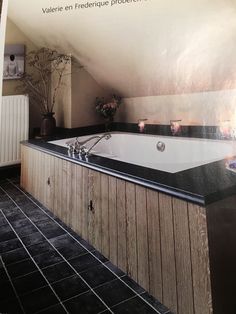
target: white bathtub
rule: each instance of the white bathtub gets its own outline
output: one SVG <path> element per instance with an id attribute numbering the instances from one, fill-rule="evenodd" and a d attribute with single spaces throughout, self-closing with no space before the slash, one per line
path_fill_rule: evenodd
<path id="1" fill-rule="evenodd" d="M 192 168 L 230 157 L 236 154 L 236 145 L 231 141 L 188 138 L 162 136 L 156 135 L 149 135 L 113 132 L 112 131 L 110 140 L 104 139 L 95 146 L 91 153 L 97 155 L 125 162 L 159 170 L 171 173 L 174 173 Z M 50 143 L 65 147 L 66 147 L 66 142 L 71 139 L 63 139 L 61 140 L 51 141 Z M 162 152 L 157 150 L 156 144 L 160 141 L 165 143 L 165 150 Z M 92 136 L 84 136 L 78 137 L 81 141 Z M 89 148 L 94 143 L 94 139 L 85 146 Z"/>

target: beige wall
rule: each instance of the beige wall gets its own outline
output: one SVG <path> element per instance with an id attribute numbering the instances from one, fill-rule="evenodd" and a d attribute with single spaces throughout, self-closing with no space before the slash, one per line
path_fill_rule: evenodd
<path id="1" fill-rule="evenodd" d="M 222 121 L 229 120 L 232 127 L 236 128 L 236 89 L 227 90 L 207 92 L 176 95 L 150 96 L 146 97 L 124 98 L 123 103 L 117 112 L 116 121 L 137 123 L 138 120 L 144 118 L 148 119 L 146 123 L 155 124 L 169 124 L 172 119 L 182 119 L 182 125 L 202 125 L 215 126 L 220 125 Z"/>
<path id="2" fill-rule="evenodd" d="M 36 48 L 36 45 L 18 28 L 14 22 L 12 22 L 8 17 L 7 21 L 6 30 L 6 36 L 5 43 L 8 44 L 24 44 L 26 48 L 26 53 Z M 20 93 L 20 89 L 16 88 L 20 86 L 20 81 L 18 80 L 4 80 L 3 83 L 3 87 L 2 94 L 3 96 L 8 95 L 16 95 Z M 30 108 L 29 112 L 30 116 L 30 124 L 31 134 L 33 128 L 41 126 L 40 125 L 41 119 L 41 115 L 38 107 L 34 106 L 35 105 L 30 104 Z"/>
<path id="3" fill-rule="evenodd" d="M 86 70 L 85 68 L 81 68 L 83 69 L 72 71 L 72 100 L 71 123 L 71 127 L 79 127 L 97 124 L 104 123 L 104 121 L 95 110 L 95 98 L 98 97 L 106 96 L 106 92 L 95 80 Z"/>
<path id="4" fill-rule="evenodd" d="M 57 122 L 57 126 L 68 128 L 73 128 L 80 127 L 102 123 L 104 122 L 100 117 L 95 111 L 95 99 L 98 95 L 99 97 L 106 96 L 104 89 L 99 86 L 99 85 L 91 76 L 85 69 L 80 67 L 77 62 L 73 61 L 67 65 L 62 84 L 57 99 L 55 107 L 55 117 Z"/>

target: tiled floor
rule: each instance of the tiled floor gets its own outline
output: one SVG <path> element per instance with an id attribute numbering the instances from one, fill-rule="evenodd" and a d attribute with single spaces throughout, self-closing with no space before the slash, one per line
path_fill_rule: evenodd
<path id="1" fill-rule="evenodd" d="M 97 251 L 55 217 L 45 208 L 29 195 L 20 189 L 18 178 L 0 180 L 0 295 L 0 313 L 16 314 L 21 313 L 42 313 L 46 314 L 77 313 L 81 314 L 92 313 L 111 313 L 120 314 L 130 313 L 171 314 L 168 309 L 152 297 L 120 270 L 113 265 Z"/>

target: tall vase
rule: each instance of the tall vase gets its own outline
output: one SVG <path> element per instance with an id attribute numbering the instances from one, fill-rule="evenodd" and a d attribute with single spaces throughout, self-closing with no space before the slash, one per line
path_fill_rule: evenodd
<path id="1" fill-rule="evenodd" d="M 53 117 L 55 113 L 53 112 L 49 112 L 44 114 L 43 113 L 43 118 L 41 123 L 40 134 L 43 137 L 47 137 L 53 135 L 55 131 L 56 125 L 56 121 L 54 117 Z"/>
<path id="2" fill-rule="evenodd" d="M 115 117 L 111 116 L 107 118 L 106 117 L 105 126 L 105 130 L 106 132 L 110 132 L 112 130 L 112 126 L 114 118 Z"/>

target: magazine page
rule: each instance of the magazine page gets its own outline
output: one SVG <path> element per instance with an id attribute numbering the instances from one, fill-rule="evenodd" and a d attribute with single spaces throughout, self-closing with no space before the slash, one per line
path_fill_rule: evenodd
<path id="1" fill-rule="evenodd" d="M 236 241 L 236 106 L 236 2 L 231 0 L 178 0 L 1 0 L 0 49 L 0 87 L 1 93 L 0 120 L 0 266 L 5 276 L 3 287 L 6 291 L 0 304 L 0 313 L 115 313 L 236 314 L 236 306 L 234 298 L 236 254 L 234 248 Z"/>

